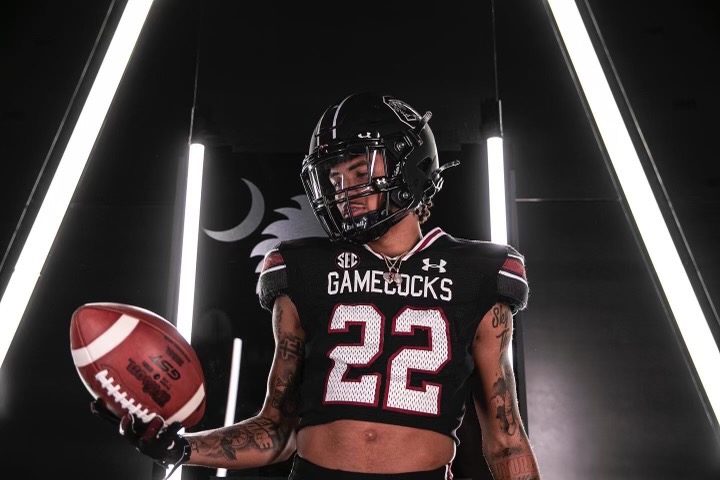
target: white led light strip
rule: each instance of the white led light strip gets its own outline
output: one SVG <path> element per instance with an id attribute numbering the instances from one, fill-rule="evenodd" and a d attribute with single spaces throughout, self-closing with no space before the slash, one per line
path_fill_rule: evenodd
<path id="1" fill-rule="evenodd" d="M 98 72 L 38 213 L 21 252 L 0 303 L 0 367 L 3 362 L 29 301 L 85 166 L 149 11 L 153 0 L 129 0 L 123 13 Z"/>
<path id="2" fill-rule="evenodd" d="M 230 382 L 228 392 L 225 417 L 224 426 L 229 426 L 235 423 L 235 416 L 236 404 L 239 380 L 242 348 L 242 340 L 239 338 L 234 338 L 230 374 Z M 216 477 L 227 477 L 227 469 L 223 468 L 218 468 Z"/>
<path id="3" fill-rule="evenodd" d="M 191 342 L 194 307 L 195 288 L 197 261 L 198 236 L 200 219 L 202 184 L 204 161 L 204 144 L 194 143 L 189 146 L 189 154 L 184 213 L 178 300 L 176 327 L 189 343 Z M 167 480 L 180 480 L 182 476 L 182 466 L 179 466 Z M 178 433 L 182 434 L 185 429 L 181 429 Z"/>
<path id="4" fill-rule="evenodd" d="M 495 136 L 487 139 L 489 193 L 490 213 L 491 241 L 496 243 L 507 244 L 507 239 L 506 192 L 505 183 L 505 173 L 503 151 L 503 137 Z"/>
<path id="5" fill-rule="evenodd" d="M 191 341 L 195 288 L 198 239 L 204 157 L 204 146 L 194 142 L 190 147 L 189 152 L 184 218 L 178 299 L 177 322 L 177 328 L 187 341 Z"/>
<path id="6" fill-rule="evenodd" d="M 676 322 L 716 418 L 720 413 L 720 352 L 705 317 L 653 193 L 591 41 L 574 0 L 547 0 L 611 161 Z"/>

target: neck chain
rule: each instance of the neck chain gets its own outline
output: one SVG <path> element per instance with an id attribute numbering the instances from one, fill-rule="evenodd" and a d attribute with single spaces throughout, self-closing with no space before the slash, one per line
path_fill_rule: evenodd
<path id="1" fill-rule="evenodd" d="M 383 277 L 387 283 L 395 283 L 399 286 L 402 282 L 402 278 L 400 274 L 400 268 L 405 256 L 409 251 L 409 249 L 398 256 L 392 259 L 386 255 L 381 253 L 382 256 L 385 261 L 388 271 L 383 274 Z"/>

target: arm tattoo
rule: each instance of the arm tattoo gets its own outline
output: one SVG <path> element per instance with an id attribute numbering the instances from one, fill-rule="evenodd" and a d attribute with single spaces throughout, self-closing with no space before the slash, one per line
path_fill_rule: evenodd
<path id="1" fill-rule="evenodd" d="M 488 464 L 494 480 L 538 480 L 539 478 L 537 466 L 532 455 L 514 455 L 510 453 L 511 449 L 506 449 L 506 454 L 502 455 L 501 459 L 495 462 Z"/>
<path id="2" fill-rule="evenodd" d="M 297 402 L 298 384 L 296 381 L 296 376 L 293 372 L 289 372 L 286 379 L 280 376 L 275 378 L 274 388 L 272 392 L 272 396 L 271 405 L 286 416 L 293 416 L 297 414 Z"/>
<path id="3" fill-rule="evenodd" d="M 273 317 L 273 330 L 275 335 L 275 339 L 280 337 L 280 318 L 281 320 L 283 314 L 283 310 L 281 306 L 278 306 L 278 308 L 277 312 Z"/>
<path id="4" fill-rule="evenodd" d="M 234 460 L 238 451 L 250 449 L 266 450 L 275 448 L 283 444 L 284 434 L 278 430 L 277 425 L 271 420 L 263 416 L 259 416 L 245 423 L 229 428 L 220 429 L 201 439 L 191 437 L 187 437 L 192 450 L 206 456 Z"/>
<path id="5" fill-rule="evenodd" d="M 517 431 L 518 427 L 518 422 L 512 400 L 513 396 L 512 391 L 508 386 L 504 377 L 500 377 L 493 386 L 493 394 L 491 401 L 496 413 L 495 417 L 499 420 L 503 432 L 510 436 L 514 435 Z"/>
<path id="6" fill-rule="evenodd" d="M 297 414 L 298 404 L 299 386 L 302 375 L 301 375 L 305 354 L 305 343 L 301 338 L 287 331 L 279 341 L 277 347 L 277 352 L 278 358 L 284 361 L 285 368 L 279 367 L 276 374 L 270 379 L 271 397 L 270 405 L 278 410 L 283 414 L 283 418 L 289 419 L 293 417 Z"/>
<path id="7" fill-rule="evenodd" d="M 500 422 L 500 426 L 503 432 L 510 436 L 514 435 L 518 429 L 518 420 L 515 412 L 513 400 L 515 395 L 514 375 L 511 368 L 509 368 L 505 354 L 511 338 L 509 322 L 509 311 L 505 308 L 495 305 L 492 310 L 493 315 L 492 322 L 492 327 L 502 332 L 495 337 L 500 339 L 499 359 L 499 363 L 503 373 L 494 384 L 491 399 L 491 403 L 494 408 L 495 416 Z"/>
<path id="8" fill-rule="evenodd" d="M 492 325 L 494 329 L 500 327 L 502 330 L 500 334 L 496 335 L 496 338 L 500 338 L 500 350 L 501 354 L 505 351 L 511 339 L 510 330 L 508 323 L 508 310 L 495 306 L 493 309 L 493 316 Z"/>
<path id="9" fill-rule="evenodd" d="M 283 360 L 300 360 L 304 358 L 305 352 L 305 346 L 303 340 L 293 334 L 287 333 L 281 340 L 280 338 L 277 349 L 280 353 Z"/>

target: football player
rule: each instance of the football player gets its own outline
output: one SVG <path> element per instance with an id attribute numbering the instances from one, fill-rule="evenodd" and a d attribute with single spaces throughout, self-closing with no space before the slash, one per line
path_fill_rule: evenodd
<path id="1" fill-rule="evenodd" d="M 122 419 L 121 432 L 136 448 L 166 467 L 183 464 L 232 469 L 257 467 L 293 458 L 290 480 L 428 479 L 441 480 L 452 478 L 451 466 L 459 443 L 457 433 L 465 413 L 465 399 L 471 390 L 482 433 L 482 452 L 495 479 L 540 479 L 536 458 L 519 415 L 512 361 L 508 349 L 512 339 L 514 314 L 527 306 L 528 289 L 523 256 L 510 245 L 454 237 L 440 228 L 423 231 L 434 196 L 443 186 L 442 171 L 458 162 L 440 165 L 428 112 L 422 115 L 401 100 L 389 95 L 358 92 L 325 110 L 316 126 L 300 174 L 311 206 L 328 236 L 280 242 L 265 257 L 259 281 L 259 301 L 271 314 L 276 351 L 268 378 L 266 399 L 258 415 L 227 427 L 182 434 L 157 418 L 146 425 L 129 414 Z"/>

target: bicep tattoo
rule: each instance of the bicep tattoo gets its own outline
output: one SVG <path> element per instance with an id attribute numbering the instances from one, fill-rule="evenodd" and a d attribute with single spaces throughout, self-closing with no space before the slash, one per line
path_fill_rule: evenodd
<path id="1" fill-rule="evenodd" d="M 492 310 L 493 314 L 492 325 L 496 332 L 499 332 L 496 335 L 500 342 L 499 348 L 501 357 L 507 349 L 508 346 L 512 337 L 509 322 L 509 315 L 511 315 L 507 308 L 502 308 L 496 305 Z"/>

